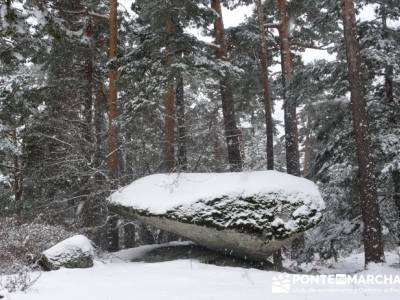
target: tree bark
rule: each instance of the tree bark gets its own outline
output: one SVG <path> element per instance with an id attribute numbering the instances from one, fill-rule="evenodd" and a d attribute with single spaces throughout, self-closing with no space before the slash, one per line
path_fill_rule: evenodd
<path id="1" fill-rule="evenodd" d="M 187 171 L 187 159 L 186 138 L 185 115 L 184 91 L 184 81 L 182 73 L 179 73 L 177 78 L 176 97 L 177 116 L 178 136 L 178 153 L 177 157 L 179 169 L 182 171 Z"/>
<path id="2" fill-rule="evenodd" d="M 260 46 L 260 59 L 261 73 L 263 88 L 264 106 L 265 110 L 266 128 L 266 134 L 267 140 L 266 144 L 267 162 L 267 170 L 274 170 L 274 160 L 273 137 L 273 129 L 272 106 L 272 100 L 270 90 L 269 77 L 268 66 L 269 62 L 267 44 L 267 36 L 265 30 L 265 21 L 262 0 L 256 0 L 256 5 L 258 21 L 259 30 Z M 280 270 L 283 268 L 282 261 L 282 254 L 280 249 L 273 254 L 273 258 L 274 266 L 276 270 Z"/>
<path id="3" fill-rule="evenodd" d="M 280 16 L 280 23 L 279 30 L 281 53 L 281 61 L 283 88 L 284 110 L 285 132 L 286 153 L 287 173 L 297 176 L 300 176 L 300 161 L 298 135 L 297 114 L 297 105 L 296 101 L 292 96 L 290 90 L 291 82 L 293 78 L 294 70 L 292 55 L 290 50 L 289 23 L 288 5 L 286 0 L 278 0 L 278 8 Z"/>
<path id="4" fill-rule="evenodd" d="M 398 244 L 400 247 L 400 170 L 395 170 L 393 171 L 392 172 L 393 192 L 393 200 L 396 207 L 397 208 L 398 218 L 397 234 Z"/>
<path id="5" fill-rule="evenodd" d="M 309 115 L 307 115 L 306 126 L 305 130 L 306 130 L 304 146 L 304 160 L 303 173 L 303 177 L 307 178 L 310 176 L 311 170 L 311 164 L 312 146 L 311 131 L 310 127 L 311 127 L 310 123 L 310 119 Z"/>
<path id="6" fill-rule="evenodd" d="M 23 168 L 21 160 L 22 160 L 21 157 L 18 153 L 14 153 L 16 154 L 13 154 L 13 178 L 14 180 L 13 185 L 13 189 L 15 204 L 15 211 L 16 215 L 20 217 L 22 216 L 23 206 L 22 195 L 23 197 L 23 172 L 22 168 Z M 11 133 L 11 134 L 15 148 L 17 149 L 19 148 L 18 141 L 17 130 L 13 129 Z"/>
<path id="7" fill-rule="evenodd" d="M 96 95 L 95 103 L 94 122 L 95 140 L 94 163 L 95 168 L 99 168 L 104 160 L 104 153 L 103 138 L 105 126 L 105 119 L 104 114 L 106 110 L 105 107 L 107 102 L 107 98 L 104 92 L 104 88 L 103 83 L 99 82 L 98 85 Z"/>
<path id="8" fill-rule="evenodd" d="M 393 198 L 396 205 L 398 209 L 399 213 L 399 221 L 400 219 L 400 170 L 394 170 L 392 173 L 393 184 L 394 190 L 393 188 L 394 193 Z M 400 232 L 399 233 L 400 235 Z"/>
<path id="9" fill-rule="evenodd" d="M 386 101 L 391 102 L 395 101 L 394 100 L 393 91 L 393 79 L 394 73 L 393 75 L 394 70 L 392 65 L 388 64 L 386 64 L 385 69 L 385 97 Z M 382 17 L 383 35 L 384 38 L 388 38 L 387 16 L 387 9 L 385 4 L 381 4 Z M 387 54 L 390 54 L 390 49 L 386 49 Z"/>
<path id="10" fill-rule="evenodd" d="M 174 148 L 175 140 L 175 110 L 176 92 L 174 80 L 174 77 L 171 70 L 168 70 L 169 74 L 168 73 L 166 92 L 164 98 L 165 113 L 164 134 L 165 143 L 164 148 L 164 156 L 165 172 L 173 172 L 175 169 L 175 146 Z M 166 49 L 166 58 L 165 63 L 167 68 L 170 68 L 173 60 L 173 54 L 171 53 L 170 44 L 169 46 L 171 36 L 176 33 L 176 27 L 171 18 L 172 17 L 168 17 L 166 23 L 167 42 Z"/>
<path id="11" fill-rule="evenodd" d="M 385 68 L 385 97 L 388 102 L 394 102 L 393 89 L 393 81 L 394 71 L 393 66 L 389 65 L 388 64 Z"/>
<path id="12" fill-rule="evenodd" d="M 240 149 L 240 144 L 239 131 L 237 127 L 236 121 L 234 104 L 231 84 L 229 76 L 226 74 L 221 76 L 220 83 L 220 92 L 221 96 L 226 140 L 228 152 L 228 159 L 230 166 L 230 170 L 234 172 L 241 171 L 242 169 L 242 161 Z M 220 0 L 211 0 L 211 7 L 218 15 L 214 22 L 214 26 L 215 42 L 218 46 L 215 51 L 217 59 L 226 59 L 226 44 L 224 26 L 222 16 L 222 10 Z"/>
<path id="13" fill-rule="evenodd" d="M 305 142 L 304 145 L 304 161 L 303 176 L 307 178 L 310 174 L 310 170 L 311 148 L 310 133 L 308 132 L 306 136 Z"/>
<path id="14" fill-rule="evenodd" d="M 87 84 L 86 91 L 86 96 L 84 100 L 84 112 L 85 124 L 86 128 L 85 137 L 86 141 L 90 144 L 93 139 L 92 132 L 92 126 L 93 112 L 92 108 L 93 104 L 93 75 L 94 71 L 93 60 L 93 40 L 92 42 L 93 34 L 93 30 L 92 21 L 89 19 L 86 27 L 85 34 L 89 42 L 88 56 L 87 60 L 85 73 L 86 77 Z M 87 151 L 90 152 L 92 151 Z"/>
<path id="15" fill-rule="evenodd" d="M 108 150 L 107 161 L 109 170 L 112 177 L 116 178 L 119 176 L 120 168 L 118 138 L 118 131 L 116 123 L 115 125 L 115 120 L 118 116 L 118 89 L 117 85 L 118 75 L 118 69 L 116 64 L 118 41 L 118 23 L 117 14 L 118 0 L 110 0 L 111 8 L 109 19 L 109 56 L 111 63 L 109 75 L 109 86 L 108 105 L 107 109 L 109 122 L 108 135 Z"/>
<path id="16" fill-rule="evenodd" d="M 209 130 L 212 130 L 212 138 L 211 136 L 213 143 L 213 162 L 214 170 L 212 171 L 219 173 L 224 171 L 224 169 L 226 157 L 224 154 L 224 150 L 223 148 L 222 141 L 220 141 L 220 137 L 217 131 L 217 128 L 212 125 L 214 124 L 218 124 L 218 112 L 217 110 L 213 112 L 211 116 L 212 120 L 210 122 Z"/>
<path id="17" fill-rule="evenodd" d="M 344 27 L 344 34 L 346 50 L 348 70 L 348 76 L 351 92 L 351 104 L 356 145 L 357 158 L 358 162 L 359 189 L 364 227 L 363 237 L 364 239 L 365 261 L 366 265 L 371 262 L 380 262 L 384 261 L 384 257 L 381 226 L 381 221 L 377 197 L 377 192 L 375 180 L 375 175 L 374 162 L 371 155 L 368 133 L 369 128 L 367 116 L 366 103 L 363 92 L 363 87 L 361 79 L 361 64 L 359 46 L 357 35 L 356 22 L 354 8 L 354 4 L 352 0 L 342 0 L 342 15 Z"/>
<path id="18" fill-rule="evenodd" d="M 265 30 L 265 21 L 263 9 L 263 5 L 261 0 L 256 0 L 256 3 L 258 19 L 260 43 L 260 59 L 261 73 L 263 88 L 264 103 L 266 123 L 266 131 L 267 141 L 266 145 L 267 161 L 267 170 L 274 170 L 274 160 L 273 137 L 273 129 L 272 106 L 272 100 L 270 90 L 269 75 L 268 68 L 269 60 L 267 46 L 267 36 Z"/>

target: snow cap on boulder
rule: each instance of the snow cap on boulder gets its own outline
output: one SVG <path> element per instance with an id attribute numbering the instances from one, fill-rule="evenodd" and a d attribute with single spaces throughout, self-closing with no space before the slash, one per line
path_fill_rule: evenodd
<path id="1" fill-rule="evenodd" d="M 210 201 L 223 196 L 238 197 L 246 198 L 256 195 L 263 195 L 275 193 L 290 196 L 287 200 L 293 203 L 300 201 L 312 208 L 322 210 L 325 206 L 317 186 L 312 182 L 306 179 L 274 171 L 258 171 L 256 172 L 224 173 L 186 173 L 156 174 L 139 179 L 127 186 L 112 194 L 110 198 L 110 203 L 148 211 L 153 214 L 163 214 L 177 206 L 185 206 L 190 205 L 200 200 L 205 201 Z"/>

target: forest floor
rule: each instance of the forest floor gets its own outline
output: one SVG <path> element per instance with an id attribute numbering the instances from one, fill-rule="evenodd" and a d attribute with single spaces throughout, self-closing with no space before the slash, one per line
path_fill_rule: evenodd
<path id="1" fill-rule="evenodd" d="M 400 270 L 398 266 L 399 258 L 395 252 L 386 253 L 386 263 L 379 265 L 371 265 L 368 270 L 364 270 L 362 254 L 354 254 L 342 259 L 337 263 L 315 263 L 303 266 L 308 271 L 307 275 L 290 274 L 237 267 L 223 267 L 201 263 L 195 260 L 186 259 L 152 263 L 138 262 L 131 262 L 132 259 L 137 259 L 155 246 L 144 246 L 122 251 L 96 260 L 93 268 L 87 269 L 63 269 L 56 271 L 41 273 L 32 273 L 32 277 L 39 277 L 28 291 L 9 294 L 3 294 L 4 300 L 73 300 L 116 300 L 133 299 L 146 300 L 175 299 L 196 300 L 216 299 L 220 300 L 251 299 L 322 299 L 327 300 L 341 298 L 341 300 L 353 299 L 399 299 L 400 291 L 400 282 L 395 280 L 400 278 Z M 348 274 L 348 278 L 357 278 L 358 282 L 347 281 L 344 274 Z"/>

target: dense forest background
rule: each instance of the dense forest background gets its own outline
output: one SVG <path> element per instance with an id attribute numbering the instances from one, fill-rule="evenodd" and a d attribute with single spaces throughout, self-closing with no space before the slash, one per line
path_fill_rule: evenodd
<path id="1" fill-rule="evenodd" d="M 321 224 L 306 235 L 301 258 L 317 252 L 327 257 L 361 248 L 363 240 L 363 183 L 357 153 L 361 146 L 354 131 L 350 91 L 354 92 L 348 71 L 349 39 L 345 40 L 342 7 L 347 1 L 328 0 L 314 1 L 191 0 L 136 0 L 128 10 L 117 8 L 117 0 L 1 0 L 0 9 L 0 216 L 7 226 L 18 224 L 43 224 L 86 233 L 100 245 L 111 250 L 164 240 L 172 237 L 149 228 L 122 220 L 108 212 L 106 200 L 110 192 L 146 175 L 165 172 L 218 172 L 274 169 L 310 179 L 318 184 L 327 205 L 325 216 Z M 400 243 L 400 4 L 398 0 L 357 0 L 354 5 L 357 13 L 367 5 L 375 9 L 375 19 L 353 23 L 360 51 L 362 94 L 367 106 L 369 127 L 364 122 L 359 125 L 368 130 L 366 140 L 375 168 L 368 178 L 376 178 L 377 198 L 385 247 L 391 248 Z M 242 24 L 224 30 L 221 15 L 221 4 L 230 8 L 252 4 L 256 10 Z M 319 60 L 305 64 L 302 55 L 306 49 L 321 49 L 336 57 L 335 61 Z M 284 120 L 273 119 L 273 111 L 281 110 L 283 104 Z M 193 34 L 194 29 L 202 36 L 213 38 L 212 43 Z"/>

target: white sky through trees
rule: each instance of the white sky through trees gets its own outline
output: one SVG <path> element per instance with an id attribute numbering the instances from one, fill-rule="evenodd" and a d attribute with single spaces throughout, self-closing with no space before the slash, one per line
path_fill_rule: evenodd
<path id="1" fill-rule="evenodd" d="M 236 26 L 245 21 L 247 16 L 251 15 L 255 5 L 250 5 L 248 6 L 240 6 L 234 10 L 230 10 L 222 6 L 224 23 L 226 28 Z M 301 54 L 304 63 L 311 63 L 316 60 L 325 59 L 329 61 L 332 61 L 336 59 L 336 54 L 329 54 L 326 50 L 307 49 Z M 376 5 L 371 4 L 365 6 L 358 17 L 359 21 L 369 21 L 375 19 L 376 17 L 375 13 Z M 274 119 L 283 122 L 284 117 L 281 103 L 275 103 L 274 112 Z M 207 37 L 201 34 L 202 33 L 196 28 L 187 30 L 201 39 L 209 42 L 213 42 L 213 37 Z M 120 5 L 124 7 L 131 13 L 130 7 L 134 0 L 119 0 Z M 388 20 L 388 25 L 391 27 L 400 27 L 400 21 L 394 22 Z M 271 67 L 271 72 L 280 72 L 280 64 Z M 279 126 L 278 130 L 280 135 L 284 134 L 283 127 Z"/>

